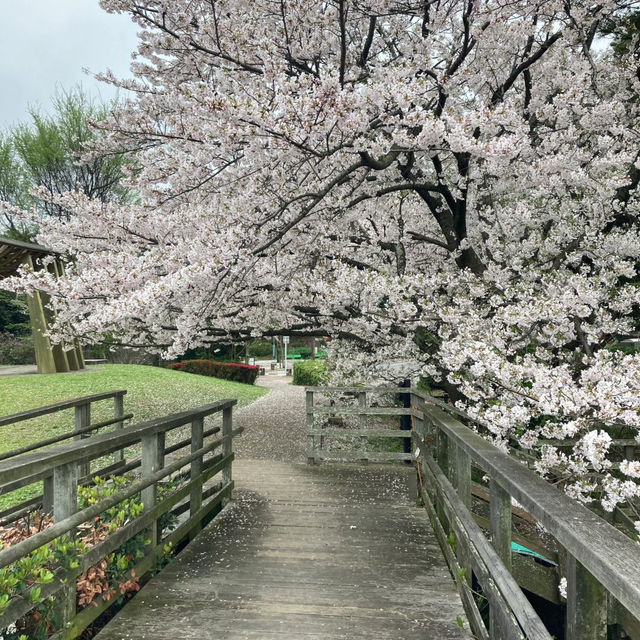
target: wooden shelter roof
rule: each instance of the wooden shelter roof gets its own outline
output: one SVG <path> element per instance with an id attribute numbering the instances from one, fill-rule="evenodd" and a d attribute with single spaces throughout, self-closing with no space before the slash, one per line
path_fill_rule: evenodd
<path id="1" fill-rule="evenodd" d="M 55 254 L 55 252 L 40 245 L 21 241 L 3 237 L 0 237 L 0 278 L 7 277 L 13 275 L 29 254 L 39 256 Z"/>

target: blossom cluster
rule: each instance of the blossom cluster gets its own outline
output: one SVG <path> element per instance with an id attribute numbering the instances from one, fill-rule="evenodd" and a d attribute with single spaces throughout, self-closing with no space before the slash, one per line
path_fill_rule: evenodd
<path id="1" fill-rule="evenodd" d="M 56 340 L 76 335 L 90 343 L 109 331 L 127 345 L 156 345 L 169 358 L 197 346 L 278 333 L 331 336 L 337 376 L 428 377 L 480 423 L 496 445 L 533 453 L 539 473 L 553 476 L 579 501 L 600 500 L 606 510 L 638 497 L 638 463 L 609 440 L 637 438 L 640 428 L 640 355 L 618 345 L 638 332 L 640 242 L 638 184 L 640 177 L 637 128 L 640 86 L 633 53 L 616 55 L 597 37 L 598 25 L 635 7 L 633 1 L 605 0 L 593 6 L 551 0 L 409 3 L 402 0 L 349 0 L 339 3 L 255 0 L 100 0 L 106 11 L 129 13 L 140 27 L 140 44 L 131 64 L 135 79 L 120 81 L 107 71 L 103 80 L 127 89 L 131 96 L 101 126 L 100 145 L 87 153 L 135 153 L 129 180 L 140 198 L 127 204 L 101 204 L 71 192 L 56 199 L 74 214 L 68 221 L 42 221 L 40 241 L 71 258 L 65 277 L 58 281 L 45 270 L 24 274 L 10 284 L 18 291 L 36 287 L 51 293 L 57 309 Z"/>

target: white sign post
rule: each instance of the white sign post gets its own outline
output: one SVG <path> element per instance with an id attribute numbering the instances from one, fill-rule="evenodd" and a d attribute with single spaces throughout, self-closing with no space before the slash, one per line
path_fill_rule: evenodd
<path id="1" fill-rule="evenodd" d="M 286 377 L 287 373 L 287 344 L 288 346 L 290 340 L 290 336 L 282 336 L 282 339 L 284 347 L 284 374 Z"/>

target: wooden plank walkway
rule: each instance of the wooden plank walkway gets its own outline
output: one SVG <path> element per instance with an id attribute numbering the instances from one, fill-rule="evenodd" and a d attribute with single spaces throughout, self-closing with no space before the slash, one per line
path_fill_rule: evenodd
<path id="1" fill-rule="evenodd" d="M 332 639 L 423 640 L 471 638 L 461 602 L 423 509 L 415 508 L 408 494 L 412 470 L 399 466 L 326 464 L 319 466 L 247 459 L 234 462 L 235 500 L 171 564 L 151 580 L 98 635 L 97 640 L 281 639 L 285 640 Z M 457 625 L 457 616 L 466 621 L 464 630 Z"/>

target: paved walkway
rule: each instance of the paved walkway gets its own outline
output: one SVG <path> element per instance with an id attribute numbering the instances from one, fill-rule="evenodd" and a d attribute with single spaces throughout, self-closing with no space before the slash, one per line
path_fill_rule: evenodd
<path id="1" fill-rule="evenodd" d="M 0 366 L 0 377 L 26 375 L 37 374 L 37 369 L 36 365 L 9 365 L 7 366 Z"/>
<path id="2" fill-rule="evenodd" d="M 34 375 L 38 374 L 36 365 L 10 365 L 6 366 L 0 366 L 0 377 L 20 376 L 27 375 Z M 64 372 L 60 372 L 56 374 L 44 374 L 47 375 L 65 375 L 69 374 L 73 375 L 78 374 L 82 374 L 92 372 L 99 370 L 97 366 L 87 366 L 84 368 L 79 370 L 75 370 Z"/>
<path id="3" fill-rule="evenodd" d="M 96 640 L 267 640 L 277 638 L 283 640 L 442 640 L 472 637 L 458 626 L 456 619 L 464 616 L 462 605 L 424 511 L 415 507 L 409 498 L 412 469 L 405 466 L 344 464 L 306 465 L 304 451 L 304 389 L 287 385 L 285 380 L 267 376 L 260 381 L 272 389 L 269 394 L 235 414 L 234 424 L 246 426 L 244 435 L 233 443 L 238 456 L 232 468 L 236 484 L 233 501 L 171 564 L 150 581 L 101 632 Z"/>

